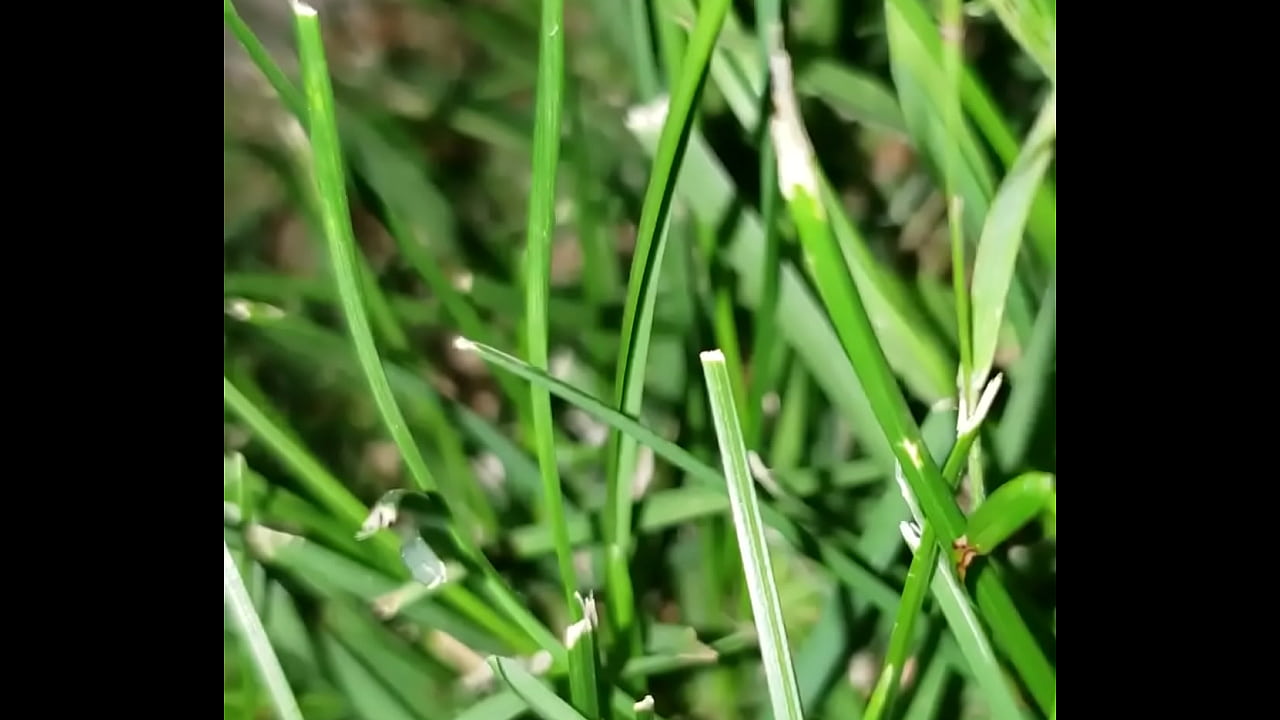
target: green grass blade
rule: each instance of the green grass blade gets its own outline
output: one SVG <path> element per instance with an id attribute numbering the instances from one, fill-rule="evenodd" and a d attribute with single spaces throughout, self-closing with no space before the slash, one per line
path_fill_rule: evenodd
<path id="1" fill-rule="evenodd" d="M 970 602 L 967 594 L 957 578 L 947 558 L 941 556 L 937 561 L 931 587 L 966 659 L 989 705 L 993 717 L 1002 720 L 1023 720 L 1024 716 L 1020 709 L 1013 690 L 998 662 L 993 649 Z M 923 553 L 923 538 L 913 535 L 904 522 L 904 537 L 914 553 Z"/>
<path id="2" fill-rule="evenodd" d="M 555 229 L 556 188 L 559 165 L 561 124 L 565 76 L 564 9 L 562 0 L 542 0 L 532 168 L 532 188 L 528 207 L 525 268 L 526 314 L 525 341 L 531 364 L 546 371 L 548 365 L 548 302 L 551 268 L 551 246 Z M 572 624 L 583 620 L 583 608 L 576 600 L 578 582 L 565 517 L 563 494 L 556 455 L 555 434 L 549 392 L 540 386 L 529 385 L 533 430 L 543 489 L 542 507 L 544 520 L 553 533 L 562 588 Z M 570 648 L 569 657 L 571 690 L 574 706 L 588 717 L 599 715 L 593 643 L 583 641 Z"/>
<path id="3" fill-rule="evenodd" d="M 780 184 L 800 234 L 806 259 L 847 356 L 868 395 L 877 423 L 924 505 L 926 517 L 940 524 L 948 543 L 963 533 L 964 518 L 942 481 L 938 468 L 925 452 L 921 434 L 882 351 L 860 295 L 844 263 L 821 204 L 813 153 L 799 116 L 791 83 L 790 58 L 780 51 L 771 58 L 774 80 L 775 114 L 772 126 L 778 151 Z"/>
<path id="4" fill-rule="evenodd" d="M 266 48 L 239 15 L 231 0 L 224 0 L 224 22 L 234 36 L 266 78 L 288 110 L 306 127 L 308 115 L 305 98 L 293 85 L 272 58 Z"/>
<path id="5" fill-rule="evenodd" d="M 725 473 L 733 517 L 756 626 L 775 720 L 799 720 L 803 718 L 798 688 L 783 619 L 753 479 L 749 470 L 745 446 L 733 398 L 733 393 L 723 355 L 718 351 L 707 351 L 700 355 L 709 392 L 711 407 Z"/>
<path id="6" fill-rule="evenodd" d="M 362 302 L 361 288 L 354 271 L 355 244 L 347 201 L 331 86 L 316 11 L 296 2 L 294 6 L 304 83 L 311 120 L 311 137 L 317 193 L 321 200 L 326 236 L 343 309 L 359 361 L 382 417 L 419 491 L 441 490 L 452 509 L 463 505 L 458 497 L 449 497 L 449 487 L 439 487 L 427 466 L 410 433 L 391 389 L 374 343 Z M 486 590 L 508 614 L 556 657 L 564 650 L 493 572 L 468 535 L 454 529 L 453 536 L 461 549 L 488 569 L 483 581 Z"/>
<path id="7" fill-rule="evenodd" d="M 846 217 L 838 194 L 818 169 L 823 204 L 839 243 L 842 258 L 862 290 L 879 338 L 891 363 L 917 397 L 929 403 L 950 395 L 955 379 L 954 365 L 941 343 L 906 300 L 903 283 L 877 260 L 863 236 Z M 712 76 L 723 93 L 740 99 L 730 104 L 744 132 L 754 133 L 763 116 L 760 107 L 769 100 L 762 79 L 768 68 L 755 41 L 737 29 L 731 14 L 712 63 Z M 737 194 L 726 174 L 707 155 L 699 137 L 694 137 L 678 191 L 689 196 L 694 211 L 719 222 Z M 758 268 L 748 266 L 768 257 L 768 239 L 750 212 L 743 212 L 737 239 L 727 248 L 730 263 L 743 279 L 747 299 L 756 299 L 756 308 L 767 299 L 767 286 Z M 809 330 L 805 324 L 789 322 L 793 318 L 813 315 L 797 309 L 797 299 L 791 296 L 787 268 L 782 266 L 778 312 L 789 321 L 780 323 L 784 336 Z M 809 336 L 802 340 L 791 337 L 795 351 L 805 355 L 818 349 L 819 344 Z M 842 374 L 832 368 L 815 365 L 812 372 L 824 383 L 833 381 Z M 867 424 L 867 418 L 852 417 L 856 426 Z M 831 394 L 840 400 L 847 390 Z M 755 287 L 762 286 L 758 299 Z"/>
<path id="8" fill-rule="evenodd" d="M 437 485 L 420 454 L 388 385 L 373 339 L 363 299 L 363 289 L 356 272 L 356 248 L 346 193 L 346 186 L 334 107 L 333 94 L 316 11 L 308 6 L 295 2 L 293 7 L 296 20 L 300 63 L 302 67 L 310 128 L 314 180 L 319 201 L 328 249 L 342 307 L 357 354 L 380 414 L 414 481 L 420 490 L 434 490 Z"/>
<path id="9" fill-rule="evenodd" d="M 988 554 L 1024 525 L 1047 510 L 1050 497 L 1054 490 L 1054 476 L 1048 473 L 1030 472 L 1019 476 L 1001 486 L 970 516 L 966 535 L 970 546 L 980 554 Z"/>
<path id="10" fill-rule="evenodd" d="M 304 720 L 299 706 L 242 579 L 240 571 L 224 540 L 224 600 L 231 605 L 232 615 L 236 618 L 243 638 L 248 646 L 254 665 L 268 692 L 279 720 Z"/>
<path id="11" fill-rule="evenodd" d="M 343 520 L 353 531 L 361 525 L 368 509 L 346 489 L 341 481 L 330 473 L 306 451 L 299 442 L 281 427 L 224 376 L 224 405 L 243 420 L 250 428 L 285 464 L 313 497 L 329 511 Z M 391 544 L 383 547 L 395 547 Z"/>
<path id="12" fill-rule="evenodd" d="M 896 611 L 883 671 L 868 704 L 865 720 L 877 720 L 891 715 L 899 680 L 907 659 L 915 623 L 920 614 L 926 592 L 930 585 L 934 567 L 940 554 L 935 530 L 926 522 L 921 530 L 921 547 L 912 558 L 902 593 L 902 599 Z M 1000 384 L 993 381 L 993 387 L 988 390 L 987 399 L 977 410 L 974 420 L 970 421 L 959 435 L 946 458 L 942 472 L 943 478 L 950 487 L 954 487 L 959 481 L 972 447 L 979 434 L 981 425 Z M 908 489 L 903 486 L 902 495 L 914 514 L 918 512 Z M 964 625 L 952 629 L 958 635 L 966 630 L 981 629 L 976 626 Z M 974 643 L 989 643 L 985 636 Z"/>
<path id="13" fill-rule="evenodd" d="M 660 436 L 631 417 L 622 414 L 600 401 L 531 367 L 512 356 L 481 344 L 470 344 L 486 361 L 534 383 L 544 384 L 555 395 L 564 399 L 615 429 L 632 437 L 638 442 L 654 450 L 656 454 L 688 474 L 690 479 L 721 494 L 727 494 L 721 473 L 696 458 L 693 454 Z M 769 503 L 761 509 L 764 520 L 798 548 L 817 547 L 817 555 L 837 578 L 865 596 L 868 601 L 883 609 L 896 607 L 898 596 L 878 575 L 848 556 L 833 543 L 807 535 L 800 525 L 793 522 Z"/>
<path id="14" fill-rule="evenodd" d="M 680 82 L 671 95 L 643 201 L 622 326 L 622 345 L 619 355 L 615 384 L 617 405 L 624 413 L 638 414 L 642 400 L 660 272 L 670 228 L 669 215 L 677 176 L 692 125 L 694 108 L 700 96 L 707 64 L 729 5 L 728 0 L 710 0 L 703 4 L 680 71 Z M 631 551 L 632 479 L 635 469 L 637 445 L 627 436 L 613 435 L 606 492 L 612 513 L 606 526 L 607 540 L 621 550 L 614 558 L 624 557 Z M 620 633 L 629 639 L 633 649 L 638 648 L 638 639 L 634 634 L 634 604 L 630 588 L 625 585 L 611 589 L 611 608 L 614 621 Z M 611 576 L 622 581 L 627 574 L 616 567 Z"/>
<path id="15" fill-rule="evenodd" d="M 570 705 L 555 695 L 552 691 L 530 674 L 518 663 L 510 659 L 494 656 L 486 660 L 496 675 L 502 679 L 514 693 L 520 697 L 534 713 L 544 720 L 587 720 Z"/>
<path id="16" fill-rule="evenodd" d="M 984 224 L 975 259 L 972 284 L 974 327 L 974 362 L 972 386 L 981 387 L 985 382 L 993 363 L 1007 298 L 1014 278 L 1014 272 L 1024 230 L 1033 199 L 1052 158 L 1054 140 L 1056 136 L 1056 91 L 1053 91 L 1028 135 L 1022 151 L 993 199 Z"/>
<path id="17" fill-rule="evenodd" d="M 877 421 L 930 525 L 937 526 L 939 540 L 948 548 L 965 532 L 965 519 L 945 483 L 935 462 L 925 450 L 922 436 L 879 345 L 857 288 L 839 258 L 839 253 L 817 198 L 817 176 L 811 149 L 787 82 L 778 82 L 779 76 L 789 78 L 789 59 L 782 53 L 771 59 L 775 78 L 775 113 L 774 130 L 779 153 L 779 173 L 783 190 L 800 233 L 807 259 L 849 359 L 868 394 Z M 1053 676 L 1043 655 L 1030 652 L 1035 643 L 996 574 L 984 574 L 979 583 L 980 601 L 985 594 L 991 624 L 1005 634 L 1007 647 L 1018 649 L 1011 654 L 1027 682 L 1041 690 L 1036 699 L 1047 704 Z"/>

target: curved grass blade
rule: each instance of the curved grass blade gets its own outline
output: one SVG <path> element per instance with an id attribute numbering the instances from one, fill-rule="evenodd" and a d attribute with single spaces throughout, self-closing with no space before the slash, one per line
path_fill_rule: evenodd
<path id="1" fill-rule="evenodd" d="M 410 433 L 385 377 L 366 315 L 362 288 L 355 271 L 356 248 L 346 193 L 346 186 L 334 108 L 333 94 L 316 12 L 308 6 L 295 2 L 293 6 L 296 20 L 300 61 L 302 68 L 310 128 L 314 183 L 320 204 L 327 245 L 344 316 L 360 363 L 381 416 L 407 467 L 410 475 L 420 490 L 434 490 L 437 486 Z"/>
<path id="2" fill-rule="evenodd" d="M 676 181 L 692 125 L 694 109 L 701 94 L 704 75 L 730 0 L 709 0 L 703 3 L 680 70 L 680 81 L 664 107 L 662 129 L 642 205 L 622 327 L 622 343 L 616 372 L 615 399 L 623 413 L 638 414 L 642 402 L 646 365 L 648 359 L 659 276 L 670 228 L 669 215 Z M 626 567 L 619 564 L 631 553 L 632 498 L 631 481 L 636 467 L 637 445 L 630 437 L 611 433 L 606 493 L 610 513 L 605 526 L 607 541 L 617 548 L 610 556 L 613 560 L 609 576 L 616 584 L 611 589 L 612 620 L 633 651 L 639 651 L 639 637 L 635 633 L 633 596 Z"/>
<path id="3" fill-rule="evenodd" d="M 968 545 L 979 554 L 988 554 L 1028 522 L 1048 510 L 1050 498 L 1054 491 L 1054 476 L 1048 473 L 1030 472 L 1017 477 L 998 488 L 970 517 L 966 534 Z"/>
<path id="4" fill-rule="evenodd" d="M 437 484 L 417 447 L 391 390 L 374 342 L 362 302 L 362 289 L 354 272 L 355 242 L 348 208 L 332 91 L 316 11 L 308 6 L 295 2 L 293 6 L 296 20 L 300 57 L 309 112 L 316 188 L 321 201 L 325 232 L 343 310 L 358 358 L 381 416 L 419 490 L 442 490 L 451 508 L 462 507 L 461 499 L 449 496 L 449 488 Z M 559 658 L 565 650 L 504 584 L 469 537 L 455 530 L 453 534 L 456 544 L 472 560 L 486 568 L 483 582 L 487 592 L 508 615 L 555 657 Z"/>
<path id="5" fill-rule="evenodd" d="M 774 720 L 802 720 L 803 716 L 796 677 L 783 620 L 780 602 L 764 531 L 764 525 L 746 455 L 746 449 L 733 398 L 733 391 L 723 354 L 716 350 L 700 354 L 705 376 L 730 499 L 730 504 L 755 621 Z"/>
<path id="6" fill-rule="evenodd" d="M 242 636 L 248 646 L 256 668 L 265 685 L 279 720 L 304 720 L 300 709 L 245 586 L 239 570 L 224 539 L 224 600 L 231 605 L 232 614 L 239 624 Z"/>
<path id="7" fill-rule="evenodd" d="M 544 720 L 587 720 L 570 705 L 557 696 L 516 661 L 506 658 L 492 656 L 486 660 L 496 676 L 500 677 L 517 696 L 537 715 Z"/>

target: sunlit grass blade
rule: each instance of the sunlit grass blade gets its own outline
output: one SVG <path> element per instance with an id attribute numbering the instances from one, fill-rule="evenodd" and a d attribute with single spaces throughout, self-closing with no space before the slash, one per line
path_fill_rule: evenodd
<path id="1" fill-rule="evenodd" d="M 705 376 L 730 499 L 730 503 L 760 645 L 774 720 L 801 720 L 803 716 L 795 673 L 783 620 L 781 607 L 753 479 L 749 470 L 745 446 L 723 355 L 718 351 L 707 351 L 700 356 Z"/>
<path id="2" fill-rule="evenodd" d="M 224 601 L 230 604 L 232 612 L 241 630 L 241 636 L 248 646 L 256 669 L 268 692 L 279 720 L 302 720 L 303 716 L 274 650 L 263 628 L 261 620 L 246 589 L 238 567 L 224 540 Z"/>
<path id="3" fill-rule="evenodd" d="M 535 714 L 544 720 L 590 720 L 577 712 L 574 708 L 559 697 L 518 663 L 510 659 L 494 656 L 486 660 L 494 672 L 514 693 L 520 697 Z"/>
<path id="4" fill-rule="evenodd" d="M 730 1 L 710 0 L 702 6 L 680 70 L 680 80 L 661 114 L 662 130 L 648 180 L 641 211 L 622 325 L 622 340 L 615 381 L 615 401 L 622 412 L 637 415 L 642 402 L 659 276 L 670 228 L 670 212 L 678 170 L 681 165 L 707 65 Z M 615 566 L 631 551 L 632 487 L 638 446 L 628 436 L 613 434 L 611 440 L 606 492 L 611 513 L 606 524 L 606 540 L 619 549 L 612 554 Z M 634 601 L 625 570 L 619 565 L 609 575 L 624 584 L 611 588 L 610 607 L 616 628 L 633 650 L 639 649 L 634 624 Z"/>
<path id="5" fill-rule="evenodd" d="M 1022 151 L 994 197 L 984 224 L 974 263 L 972 286 L 973 301 L 974 363 L 971 385 L 979 388 L 985 382 L 993 362 L 1008 295 L 1013 282 L 1016 263 L 1025 225 L 1035 193 L 1051 161 L 1056 133 L 1056 91 L 1052 91 L 1028 135 Z"/>
<path id="6" fill-rule="evenodd" d="M 561 123 L 565 78 L 564 9 L 562 0 L 541 0 L 541 19 L 532 167 L 532 188 L 528 206 L 524 273 L 526 318 L 524 338 L 530 364 L 544 370 L 548 368 L 548 302 L 551 268 L 551 246 L 555 231 L 556 186 L 559 166 Z M 552 529 L 562 589 L 572 624 L 583 621 L 583 607 L 577 600 L 578 583 L 565 516 L 563 494 L 557 462 L 554 427 L 549 392 L 540 386 L 529 385 L 535 447 L 542 481 L 542 519 Z M 588 642 L 580 642 L 569 648 L 570 682 L 574 706 L 588 717 L 596 717 L 599 713 L 593 637 L 587 637 Z"/>

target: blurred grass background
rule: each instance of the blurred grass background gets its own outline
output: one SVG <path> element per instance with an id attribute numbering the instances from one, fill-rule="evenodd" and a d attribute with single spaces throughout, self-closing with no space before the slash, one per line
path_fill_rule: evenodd
<path id="1" fill-rule="evenodd" d="M 796 225 L 778 193 L 761 111 L 769 112 L 760 16 L 770 3 L 730 2 L 701 91 L 667 222 L 644 231 L 642 220 L 663 117 L 654 104 L 678 86 L 697 13 L 709 0 L 565 0 L 563 126 L 549 246 L 548 372 L 566 385 L 634 417 L 658 439 L 612 434 L 589 403 L 552 392 L 553 436 L 537 428 L 528 382 L 457 343 L 461 336 L 528 360 L 525 250 L 531 204 L 540 3 L 515 0 L 315 0 L 332 78 L 364 307 L 393 394 L 418 450 L 448 503 L 455 540 L 430 543 L 452 571 L 440 588 L 414 582 L 391 537 L 354 540 L 367 511 L 390 489 L 415 487 L 403 453 L 388 433 L 346 329 L 305 130 L 226 23 L 224 42 L 224 532 L 229 560 L 305 718 L 512 718 L 531 713 L 516 684 L 495 677 L 487 655 L 510 657 L 569 697 L 567 668 L 538 659 L 539 639 L 488 593 L 496 581 L 557 639 L 584 611 L 565 596 L 552 525 L 567 528 L 577 589 L 599 601 L 601 714 L 635 714 L 631 701 L 650 694 L 660 717 L 736 720 L 770 713 L 752 611 L 727 498 L 695 480 L 691 462 L 720 471 L 720 453 L 698 352 L 720 347 L 767 512 L 768 544 L 805 717 L 863 718 L 884 665 L 911 557 L 898 526 L 912 516 L 894 479 L 895 460 L 868 392 L 850 366 L 807 266 Z M 957 257 L 972 277 L 976 245 L 1015 197 L 1037 116 L 1055 98 L 1056 8 L 1052 0 L 965 2 L 962 65 L 949 69 L 937 21 L 947 2 L 794 0 L 780 5 L 803 123 L 822 172 L 820 196 L 835 242 L 931 454 L 941 465 L 956 437 L 958 405 L 977 401 L 955 382 L 965 358 L 952 269 Z M 1016 221 L 1004 279 L 992 364 L 1004 376 L 957 499 L 966 512 L 1029 471 L 1055 473 L 1056 203 L 1051 162 L 1026 186 L 1025 239 Z M 908 642 L 896 702 L 872 712 L 909 719 L 1005 717 L 934 598 L 926 598 Z M 984 552 L 1049 666 L 1056 648 L 1056 502 L 1024 513 Z M 274 685 L 258 671 L 261 650 L 232 618 L 237 604 L 229 601 L 224 648 L 224 716 L 266 718 L 280 712 Z M 302 87 L 291 5 L 279 0 L 239 0 L 233 8 L 295 86 Z M 1057 715 L 1037 689 L 1052 679 L 1011 656 L 981 597 L 977 600 L 1024 718 Z M 652 338 L 627 340 L 639 304 L 627 284 L 637 257 L 653 259 Z M 537 440 L 549 437 L 563 492 L 565 523 L 549 521 Z M 646 348 L 629 401 L 614 377 L 637 343 Z M 468 543 L 482 550 L 494 576 L 466 557 Z M 661 439 L 689 455 L 684 464 L 658 445 Z M 619 460 L 619 445 L 635 441 L 634 458 Z M 974 287 L 974 323 L 986 305 Z"/>

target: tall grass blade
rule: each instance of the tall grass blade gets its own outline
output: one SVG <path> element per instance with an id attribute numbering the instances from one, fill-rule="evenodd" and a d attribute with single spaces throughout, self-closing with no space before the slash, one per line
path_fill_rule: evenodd
<path id="1" fill-rule="evenodd" d="M 638 414 L 642 401 L 659 277 L 670 227 L 669 216 L 677 176 L 692 125 L 694 108 L 701 93 L 706 68 L 730 0 L 708 0 L 702 7 L 680 69 L 680 80 L 668 103 L 662 101 L 647 110 L 656 116 L 635 121 L 655 123 L 660 118 L 662 129 L 643 200 L 622 325 L 622 337 L 615 382 L 617 407 L 625 413 Z M 606 524 L 606 540 L 618 548 L 610 576 L 623 584 L 612 588 L 610 608 L 617 628 L 635 652 L 640 646 L 634 631 L 634 600 L 625 568 L 615 565 L 631 553 L 632 484 L 637 454 L 636 442 L 625 436 L 613 435 L 606 492 L 611 513 Z"/>
<path id="2" fill-rule="evenodd" d="M 542 0 L 532 168 L 532 187 L 527 216 L 525 273 L 526 309 L 525 344 L 532 365 L 544 370 L 548 368 L 548 303 L 551 268 L 551 249 L 556 223 L 555 212 L 565 74 L 564 9 L 562 0 Z M 583 622 L 583 607 L 577 600 L 577 577 L 569 538 L 556 453 L 555 433 L 549 393 L 538 385 L 529 385 L 534 437 L 543 488 L 542 507 L 544 522 L 552 529 L 562 588 L 571 623 Z M 571 690 L 574 706 L 588 717 L 599 715 L 594 648 L 594 633 L 589 630 L 583 639 L 570 648 L 569 657 Z"/>
<path id="3" fill-rule="evenodd" d="M 296 1 L 293 5 L 310 129 L 314 180 L 331 263 L 343 311 L 357 354 L 380 414 L 416 485 L 423 491 L 436 489 L 436 483 L 420 454 L 388 385 L 374 342 L 365 310 L 362 285 L 356 274 L 356 249 L 346 192 L 346 184 L 334 108 L 333 94 L 316 10 Z"/>
<path id="4" fill-rule="evenodd" d="M 774 720 L 802 720 L 803 716 L 795 673 L 783 620 L 781 607 L 753 479 L 748 464 L 746 450 L 724 355 L 717 350 L 700 354 L 711 402 L 712 413 L 730 498 L 730 505 L 760 645 Z"/>

